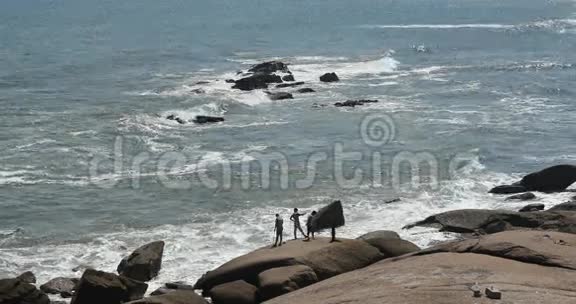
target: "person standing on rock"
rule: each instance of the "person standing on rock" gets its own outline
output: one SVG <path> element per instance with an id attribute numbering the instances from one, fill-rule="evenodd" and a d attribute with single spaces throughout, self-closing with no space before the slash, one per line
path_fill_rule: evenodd
<path id="1" fill-rule="evenodd" d="M 276 216 L 274 229 L 275 235 L 275 241 L 273 247 L 280 246 L 282 246 L 283 238 L 283 221 L 282 216 L 281 218 L 279 214 L 274 215 Z"/>
<path id="2" fill-rule="evenodd" d="M 307 239 L 308 238 L 301 227 L 300 220 L 300 216 L 302 216 L 306 214 L 307 213 L 302 213 L 301 215 L 298 211 L 298 208 L 294 208 L 294 213 L 291 215 L 290 220 L 294 222 L 294 238 L 296 241 L 297 237 L 297 231 L 300 231 L 303 236 Z"/>
<path id="3" fill-rule="evenodd" d="M 314 234 L 315 232 L 311 230 L 312 221 L 314 217 L 317 213 L 316 211 L 312 211 L 311 215 L 308 216 L 306 224 L 307 228 L 307 236 L 308 240 L 310 238 L 310 234 L 312 234 L 312 240 L 314 240 Z"/>

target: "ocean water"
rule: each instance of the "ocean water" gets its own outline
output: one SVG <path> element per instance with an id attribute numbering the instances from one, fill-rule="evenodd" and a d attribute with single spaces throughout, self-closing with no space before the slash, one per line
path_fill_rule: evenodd
<path id="1" fill-rule="evenodd" d="M 31 269 L 41 282 L 57 276 L 80 276 L 71 269 L 81 265 L 113 272 L 122 257 L 147 241 L 166 240 L 163 270 L 150 289 L 170 280 L 194 281 L 203 273 L 236 256 L 271 242 L 274 212 L 288 216 L 293 207 L 310 212 L 335 199 L 343 200 L 348 224 L 338 234 L 351 238 L 376 229 L 391 229 L 422 246 L 453 236 L 426 229 L 400 230 L 406 224 L 438 212 L 461 208 L 518 208 L 523 206 L 486 193 L 491 187 L 554 164 L 575 162 L 576 3 L 572 1 L 496 0 L 367 0 L 351 1 L 253 0 L 175 1 L 4 0 L 0 5 L 0 239 L 0 275 L 9 277 Z M 296 79 L 317 92 L 309 94 L 294 93 L 294 100 L 271 101 L 263 91 L 240 92 L 223 81 L 266 59 L 287 62 Z M 222 115 L 227 121 L 210 125 L 180 124 L 165 117 L 173 114 L 190 121 L 197 115 Z M 263 183 L 257 166 L 246 170 L 246 164 L 263 164 L 274 159 L 285 159 L 287 166 L 272 166 L 270 184 Z M 377 99 L 381 102 L 354 108 L 337 108 L 329 105 L 350 99 Z M 420 157 L 428 164 L 415 171 L 421 183 L 411 183 L 406 162 Z M 539 200 L 549 206 L 567 200 L 570 194 L 539 195 Z M 328 84 L 317 81 L 324 72 L 336 72 L 342 81 Z M 338 165 L 338 150 L 357 153 Z M 356 173 L 362 180 L 343 182 L 340 176 L 349 179 Z M 313 179 L 299 184 L 313 171 Z M 315 156 L 326 157 L 324 161 L 313 162 Z M 399 196 L 400 202 L 384 203 Z M 372 117 L 378 124 L 371 130 Z"/>

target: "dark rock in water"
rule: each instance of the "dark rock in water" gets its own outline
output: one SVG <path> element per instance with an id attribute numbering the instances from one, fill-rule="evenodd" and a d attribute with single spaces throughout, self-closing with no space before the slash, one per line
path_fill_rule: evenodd
<path id="1" fill-rule="evenodd" d="M 0 279 L 0 303 L 5 304 L 50 304 L 50 300 L 47 295 L 40 291 L 34 285 L 27 283 L 20 279 L 15 278 L 13 279 Z"/>
<path id="2" fill-rule="evenodd" d="M 167 294 L 167 293 L 175 291 L 177 289 L 170 289 L 165 287 L 161 287 L 150 293 L 150 295 L 154 296 L 159 295 Z"/>
<path id="3" fill-rule="evenodd" d="M 318 277 L 312 268 L 304 265 L 293 265 L 295 266 L 290 266 L 274 268 L 261 272 L 258 276 L 258 283 L 260 300 L 265 301 L 302 288 L 318 282 Z"/>
<path id="4" fill-rule="evenodd" d="M 222 122 L 226 120 L 222 117 L 204 116 L 199 115 L 198 117 L 197 115 L 193 121 L 194 123 L 199 124 L 213 123 Z"/>
<path id="5" fill-rule="evenodd" d="M 190 290 L 194 290 L 194 287 L 191 285 L 187 284 L 187 282 L 167 282 L 169 283 L 165 283 L 165 287 L 169 289 Z"/>
<path id="6" fill-rule="evenodd" d="M 529 204 L 523 207 L 518 211 L 520 212 L 531 212 L 540 211 L 545 209 L 545 205 L 541 203 L 532 203 L 534 204 Z"/>
<path id="7" fill-rule="evenodd" d="M 498 194 L 511 194 L 520 193 L 528 191 L 528 189 L 523 186 L 519 185 L 503 185 L 492 188 L 489 192 L 489 193 Z"/>
<path id="8" fill-rule="evenodd" d="M 310 227 L 311 231 L 315 231 L 316 232 L 324 229 L 335 228 L 345 225 L 345 220 L 342 205 L 340 201 L 334 201 L 334 202 L 326 206 L 319 210 L 312 220 Z"/>
<path id="9" fill-rule="evenodd" d="M 178 122 L 180 124 L 184 124 L 187 122 L 182 119 L 178 117 L 173 114 L 172 114 L 165 117 L 169 120 L 172 120 Z"/>
<path id="10" fill-rule="evenodd" d="M 364 234 L 356 239 L 366 241 L 368 240 L 373 239 L 400 239 L 400 236 L 395 231 L 383 230 L 379 230 L 381 231 L 376 231 Z"/>
<path id="11" fill-rule="evenodd" d="M 295 80 L 294 76 L 290 74 L 291 75 L 286 75 L 282 77 L 282 80 L 287 82 L 291 82 L 295 81 Z"/>
<path id="12" fill-rule="evenodd" d="M 121 261 L 117 268 L 118 273 L 123 276 L 136 280 L 145 282 L 150 280 L 157 276 L 161 268 L 164 245 L 164 241 L 157 241 L 144 245 L 137 249 L 129 256 Z"/>
<path id="13" fill-rule="evenodd" d="M 213 304 L 254 304 L 258 303 L 258 288 L 242 280 L 239 280 L 231 282 L 222 284 L 214 287 L 209 291 Z"/>
<path id="14" fill-rule="evenodd" d="M 567 202 L 559 204 L 548 209 L 548 211 L 576 211 L 576 202 L 574 202 L 570 201 L 572 202 Z"/>
<path id="15" fill-rule="evenodd" d="M 327 106 L 326 104 L 313 103 L 312 106 L 312 108 L 323 108 Z"/>
<path id="16" fill-rule="evenodd" d="M 84 272 L 72 299 L 71 304 L 120 304 L 125 302 L 137 300 L 142 298 L 148 286 L 146 283 L 110 273 L 89 269 Z"/>
<path id="17" fill-rule="evenodd" d="M 37 283 L 36 282 L 36 278 L 33 272 L 29 271 L 27 271 L 18 276 L 17 278 L 26 283 L 33 284 Z"/>
<path id="18" fill-rule="evenodd" d="M 206 300 L 197 294 L 193 291 L 181 290 L 174 290 L 174 291 L 161 295 L 157 295 L 134 301 L 125 303 L 126 304 L 208 304 Z"/>
<path id="19" fill-rule="evenodd" d="M 64 291 L 60 293 L 60 296 L 63 298 L 71 298 L 73 296 L 73 292 L 71 291 Z"/>
<path id="20" fill-rule="evenodd" d="M 325 82 L 335 82 L 339 81 L 339 77 L 335 74 L 337 73 L 327 73 L 321 76 L 320 77 L 320 81 Z"/>
<path id="21" fill-rule="evenodd" d="M 248 91 L 256 89 L 263 89 L 268 88 L 268 83 L 282 83 L 282 80 L 280 76 L 271 74 L 255 74 L 248 77 L 242 78 L 235 81 L 235 85 L 232 88 Z"/>
<path id="22" fill-rule="evenodd" d="M 276 72 L 276 71 L 289 72 L 288 66 L 285 64 L 279 61 L 269 61 L 252 66 L 248 71 L 254 73 L 263 73 L 268 74 Z"/>
<path id="23" fill-rule="evenodd" d="M 399 202 L 402 200 L 399 198 L 395 198 L 397 199 L 392 199 L 384 202 L 384 204 L 387 204 Z"/>
<path id="24" fill-rule="evenodd" d="M 63 292 L 72 293 L 72 291 L 76 289 L 76 286 L 79 280 L 76 278 L 69 278 L 59 277 L 55 278 L 40 286 L 40 289 L 44 292 L 50 294 L 59 294 Z"/>
<path id="25" fill-rule="evenodd" d="M 530 191 L 555 192 L 563 191 L 576 181 L 576 166 L 570 165 L 556 165 L 558 166 L 549 167 L 538 172 L 532 173 L 524 177 L 520 182 L 521 185 L 525 187 Z"/>
<path id="26" fill-rule="evenodd" d="M 293 99 L 293 95 L 289 93 L 285 92 L 267 92 L 268 95 L 271 100 L 280 100 L 289 99 Z"/>
<path id="27" fill-rule="evenodd" d="M 401 239 L 392 239 L 373 238 L 365 241 L 369 244 L 379 249 L 382 254 L 387 258 L 400 256 L 406 254 L 419 251 L 420 249 L 418 246 L 408 241 Z"/>
<path id="28" fill-rule="evenodd" d="M 226 79 L 225 82 L 228 83 L 235 83 L 235 80 L 233 79 Z"/>
<path id="29" fill-rule="evenodd" d="M 211 83 L 208 81 L 199 81 L 195 83 L 198 85 L 207 84 Z"/>
<path id="30" fill-rule="evenodd" d="M 301 88 L 303 89 L 298 89 L 297 92 L 300 93 L 311 93 L 316 92 L 316 91 L 310 88 Z"/>
<path id="31" fill-rule="evenodd" d="M 380 102 L 377 100 L 350 100 L 343 102 L 339 102 L 335 103 L 335 106 L 338 107 L 351 107 L 360 106 L 369 103 L 375 103 Z"/>
<path id="32" fill-rule="evenodd" d="M 305 82 L 296 82 L 292 83 L 285 83 L 279 84 L 275 87 L 277 88 L 279 88 L 292 87 L 297 86 L 305 84 Z"/>
<path id="33" fill-rule="evenodd" d="M 204 94 L 206 93 L 205 90 L 201 89 L 195 89 L 191 90 L 192 93 L 199 94 Z"/>
<path id="34" fill-rule="evenodd" d="M 511 196 L 505 199 L 508 200 L 521 200 L 523 201 L 535 199 L 536 197 L 533 193 L 529 192 L 525 193 Z"/>
<path id="35" fill-rule="evenodd" d="M 570 165 L 559 165 L 550 167 L 534 173 L 529 174 L 522 178 L 522 180 L 511 185 L 505 185 L 496 187 L 489 191 L 490 193 L 501 194 L 508 194 L 519 193 L 529 191 L 537 191 L 550 193 L 563 191 L 575 182 L 576 182 L 576 166 Z"/>

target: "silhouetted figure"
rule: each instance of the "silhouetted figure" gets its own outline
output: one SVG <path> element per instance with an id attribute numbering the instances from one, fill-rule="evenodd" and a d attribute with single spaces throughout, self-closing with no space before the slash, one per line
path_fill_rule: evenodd
<path id="1" fill-rule="evenodd" d="M 315 237 L 314 235 L 315 233 L 315 232 L 311 230 L 312 221 L 314 217 L 317 213 L 316 211 L 312 211 L 311 215 L 308 216 L 306 225 L 307 227 L 307 237 L 310 238 L 310 234 L 312 235 L 312 239 L 316 238 Z"/>
<path id="2" fill-rule="evenodd" d="M 283 220 L 278 213 L 276 216 L 274 229 L 275 233 L 275 241 L 273 247 L 280 246 L 282 246 L 283 238 Z"/>
<path id="3" fill-rule="evenodd" d="M 306 214 L 307 213 L 301 213 L 303 214 L 298 213 L 298 208 L 294 208 L 294 213 L 290 216 L 290 220 L 294 222 L 294 238 L 296 241 L 297 237 L 297 231 L 300 231 L 302 235 L 306 238 L 308 238 L 301 227 L 300 220 L 300 216 L 302 216 Z"/>

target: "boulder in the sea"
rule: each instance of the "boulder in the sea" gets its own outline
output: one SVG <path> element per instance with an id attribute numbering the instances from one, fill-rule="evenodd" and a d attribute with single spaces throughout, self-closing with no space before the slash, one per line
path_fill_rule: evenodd
<path id="1" fill-rule="evenodd" d="M 111 273 L 104 272 L 91 269 L 87 269 L 84 273 L 78 284 L 77 289 L 72 299 L 71 304 L 100 304 L 104 303 L 111 304 L 119 304 L 130 301 L 136 300 L 142 298 L 148 286 L 146 283 L 138 281 Z"/>
<path id="2" fill-rule="evenodd" d="M 295 79 L 293 75 L 291 74 L 287 75 L 286 75 L 282 77 L 282 80 L 286 82 L 291 82 L 295 81 Z"/>
<path id="3" fill-rule="evenodd" d="M 325 82 L 335 82 L 339 81 L 339 78 L 336 73 L 325 73 L 324 75 L 320 76 L 320 81 Z"/>
<path id="4" fill-rule="evenodd" d="M 194 287 L 186 282 L 180 281 L 176 281 L 178 282 L 171 282 L 165 283 L 165 287 L 169 289 L 188 290 L 194 290 Z"/>
<path id="5" fill-rule="evenodd" d="M 26 271 L 18 276 L 17 278 L 26 283 L 32 284 L 36 284 L 36 278 L 33 272 L 29 271 Z"/>
<path id="6" fill-rule="evenodd" d="M 280 247 L 272 248 L 268 246 L 264 247 L 242 256 L 236 258 L 222 265 L 216 269 L 208 272 L 197 281 L 194 287 L 198 289 L 202 289 L 205 293 L 213 287 L 230 281 L 243 280 L 254 285 L 258 285 L 258 275 L 262 272 L 274 268 L 295 265 L 305 265 L 313 269 L 317 276 L 321 280 L 343 273 L 367 266 L 383 258 L 379 250 L 363 241 L 345 239 L 341 239 L 337 242 L 331 243 L 329 238 L 317 237 L 314 241 L 306 242 L 296 240 L 287 242 Z"/>
<path id="7" fill-rule="evenodd" d="M 316 232 L 325 229 L 336 228 L 345 225 L 345 219 L 342 206 L 341 201 L 335 201 L 330 204 L 320 209 L 317 213 L 312 219 L 310 227 L 310 230 Z"/>
<path id="8" fill-rule="evenodd" d="M 375 103 L 380 102 L 377 100 L 348 100 L 344 102 L 338 102 L 334 104 L 337 107 L 351 107 L 360 106 L 369 103 Z"/>
<path id="9" fill-rule="evenodd" d="M 176 290 L 160 295 L 156 295 L 137 300 L 130 302 L 124 304 L 208 304 L 208 302 L 202 297 L 197 294 L 193 291 L 185 290 Z"/>
<path id="10" fill-rule="evenodd" d="M 272 74 L 256 74 L 249 76 L 235 81 L 235 85 L 232 88 L 248 91 L 256 89 L 263 89 L 268 88 L 268 83 L 282 83 L 282 80 L 280 76 Z"/>
<path id="11" fill-rule="evenodd" d="M 75 290 L 79 280 L 76 278 L 72 278 L 59 277 L 52 279 L 45 283 L 40 286 L 40 289 L 44 292 L 50 294 L 59 294 L 63 292 L 71 293 Z"/>
<path id="12" fill-rule="evenodd" d="M 290 266 L 269 269 L 259 274 L 259 291 L 260 299 L 264 301 L 296 290 L 318 282 L 318 277 L 312 268 L 304 265 L 296 265 Z"/>
<path id="13" fill-rule="evenodd" d="M 530 212 L 541 211 L 545 209 L 545 205 L 541 203 L 532 203 L 534 204 L 529 204 L 523 207 L 518 211 L 520 212 Z"/>
<path id="14" fill-rule="evenodd" d="M 418 246 L 406 240 L 400 239 L 390 239 L 376 238 L 372 238 L 365 241 L 369 244 L 379 249 L 382 254 L 387 258 L 400 256 L 406 254 L 416 252 L 420 250 Z"/>
<path id="15" fill-rule="evenodd" d="M 550 167 L 534 173 L 525 176 L 519 183 L 530 191 L 551 192 L 558 192 L 564 190 L 575 182 L 576 182 L 576 166 L 570 165 L 559 165 Z"/>
<path id="16" fill-rule="evenodd" d="M 317 92 L 311 88 L 300 88 L 302 89 L 298 89 L 297 92 L 300 93 L 310 93 Z"/>
<path id="17" fill-rule="evenodd" d="M 289 72 L 288 65 L 282 62 L 278 61 L 267 61 L 269 62 L 265 62 L 252 66 L 248 71 L 248 72 L 255 73 L 261 73 L 268 74 L 273 73 L 279 71 L 288 73 Z"/>
<path id="18" fill-rule="evenodd" d="M 291 83 L 284 83 L 276 85 L 276 88 L 282 88 L 298 86 L 305 84 L 305 82 L 295 82 Z"/>
<path id="19" fill-rule="evenodd" d="M 11 279 L 0 279 L 0 303 L 5 304 L 50 304 L 50 300 L 48 296 L 44 293 L 39 290 L 33 285 L 22 280 L 18 278 Z"/>
<path id="20" fill-rule="evenodd" d="M 531 192 L 527 192 L 525 193 L 519 194 L 511 196 L 506 198 L 506 200 L 518 200 L 523 201 L 532 200 L 536 198 L 536 195 Z"/>
<path id="21" fill-rule="evenodd" d="M 123 276 L 136 280 L 145 282 L 150 280 L 157 276 L 161 268 L 164 245 L 165 245 L 163 241 L 157 241 L 142 246 L 137 249 L 130 255 L 121 261 L 117 268 L 118 273 Z"/>
<path id="22" fill-rule="evenodd" d="M 259 303 L 258 298 L 258 289 L 257 287 L 242 280 L 237 280 L 219 285 L 218 285 L 210 289 L 209 293 L 213 304 L 254 304 Z"/>
<path id="23" fill-rule="evenodd" d="M 201 115 L 197 115 L 193 121 L 193 122 L 197 124 L 202 124 L 213 123 L 222 122 L 226 120 L 222 117 L 210 116 Z"/>
<path id="24" fill-rule="evenodd" d="M 380 231 L 375 231 L 367 233 L 362 235 L 357 238 L 358 240 L 367 241 L 373 239 L 400 239 L 400 238 L 399 234 L 394 231 L 386 230 L 378 230 Z"/>
<path id="25" fill-rule="evenodd" d="M 291 93 L 283 92 L 267 92 L 268 97 L 272 100 L 278 100 L 293 99 L 293 95 Z"/>
<path id="26" fill-rule="evenodd" d="M 228 83 L 235 83 L 235 80 L 233 79 L 226 79 L 225 82 Z"/>
<path id="27" fill-rule="evenodd" d="M 186 121 L 177 116 L 173 114 L 171 114 L 167 116 L 166 119 L 175 121 L 179 123 L 180 124 L 185 124 L 186 122 Z"/>

